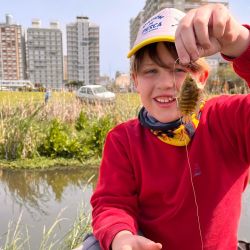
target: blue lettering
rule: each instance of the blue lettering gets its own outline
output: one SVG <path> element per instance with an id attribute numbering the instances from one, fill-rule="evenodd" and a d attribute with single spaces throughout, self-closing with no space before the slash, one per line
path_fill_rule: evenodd
<path id="1" fill-rule="evenodd" d="M 145 34 L 151 31 L 156 29 L 161 26 L 162 26 L 162 22 L 158 22 L 160 23 L 153 23 L 151 24 L 147 27 L 143 29 L 142 34 Z"/>
<path id="2" fill-rule="evenodd" d="M 161 15 L 158 15 L 158 16 L 151 18 L 148 22 L 144 24 L 143 29 L 144 27 L 149 25 L 149 23 L 153 23 L 151 22 L 157 19 L 161 19 L 160 20 L 165 17 Z"/>

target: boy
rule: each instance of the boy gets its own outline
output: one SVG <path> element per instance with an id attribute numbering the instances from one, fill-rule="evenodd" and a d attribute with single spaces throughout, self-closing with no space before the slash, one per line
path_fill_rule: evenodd
<path id="1" fill-rule="evenodd" d="M 93 208 L 93 228 L 95 237 L 99 240 L 101 249 L 124 250 L 176 250 L 180 249 L 191 250 L 209 249 L 214 250 L 237 250 L 237 234 L 241 203 L 241 195 L 247 185 L 250 160 L 250 95 L 220 96 L 207 101 L 202 109 L 190 122 L 184 123 L 176 99 L 184 80 L 189 73 L 202 85 L 207 79 L 208 71 L 203 61 L 199 58 L 221 52 L 227 60 L 231 60 L 236 72 L 250 84 L 250 26 L 242 26 L 236 22 L 223 5 L 217 4 L 210 4 L 190 11 L 187 15 L 175 9 L 164 9 L 147 21 L 140 29 L 134 46 L 128 56 L 133 56 L 132 75 L 143 105 L 138 118 L 121 124 L 110 131 L 106 139 L 97 186 L 91 200 Z"/>

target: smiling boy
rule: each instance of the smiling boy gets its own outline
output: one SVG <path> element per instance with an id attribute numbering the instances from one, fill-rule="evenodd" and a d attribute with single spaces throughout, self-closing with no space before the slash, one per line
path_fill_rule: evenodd
<path id="1" fill-rule="evenodd" d="M 188 74 L 192 75 L 200 85 L 204 85 L 208 75 L 206 64 L 199 58 L 221 52 L 226 59 L 232 61 L 235 71 L 250 84 L 250 26 L 243 26 L 236 22 L 225 7 L 219 4 L 209 4 L 193 10 L 186 14 L 174 9 L 163 9 L 143 25 L 139 31 L 135 45 L 129 53 L 129 57 L 133 56 L 132 75 L 143 106 L 139 114 L 139 118 L 120 124 L 109 132 L 106 139 L 97 186 L 91 200 L 93 208 L 93 230 L 102 250 L 155 250 L 159 249 L 170 250 L 237 250 L 237 235 L 241 204 L 241 196 L 248 182 L 250 159 L 250 95 L 219 96 L 208 100 L 188 124 L 184 122 L 176 100 L 181 87 Z M 157 21 L 158 26 L 152 25 Z M 138 235 L 139 230 L 143 236 Z"/>

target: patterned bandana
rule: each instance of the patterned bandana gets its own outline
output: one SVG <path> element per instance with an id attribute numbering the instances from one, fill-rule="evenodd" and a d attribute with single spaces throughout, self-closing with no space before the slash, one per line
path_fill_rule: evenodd
<path id="1" fill-rule="evenodd" d="M 138 118 L 142 126 L 150 129 L 151 132 L 155 135 L 162 141 L 168 144 L 176 146 L 186 146 L 191 140 L 199 123 L 199 119 L 201 114 L 201 110 L 198 115 L 196 114 L 192 114 L 192 115 L 188 121 L 184 123 L 181 118 L 175 121 L 167 123 L 162 123 L 157 120 L 153 117 L 149 115 L 148 111 L 143 107 L 142 107 L 139 113 Z"/>

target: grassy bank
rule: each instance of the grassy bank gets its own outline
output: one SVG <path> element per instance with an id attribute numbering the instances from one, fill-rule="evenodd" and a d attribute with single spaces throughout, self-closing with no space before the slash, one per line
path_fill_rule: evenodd
<path id="1" fill-rule="evenodd" d="M 0 92 L 0 168 L 24 168 L 39 169 L 66 166 L 83 167 L 87 165 L 92 166 L 98 166 L 101 156 L 105 137 L 109 130 L 117 124 L 137 116 L 140 106 L 140 101 L 137 93 L 118 94 L 115 103 L 111 105 L 100 104 L 92 105 L 80 102 L 73 93 L 67 92 L 63 92 L 53 93 L 51 98 L 45 106 L 44 101 L 44 93 L 34 92 Z M 208 98 L 212 95 L 205 95 Z"/>
<path id="2" fill-rule="evenodd" d="M 45 170 L 43 169 L 64 168 L 85 168 L 94 167 L 92 168 L 98 167 L 100 163 L 100 159 L 98 158 L 87 159 L 83 162 L 80 161 L 76 159 L 55 158 L 39 157 L 35 157 L 37 158 L 28 159 L 6 160 L 2 159 L 1 161 L 0 159 L 0 169 L 35 169 L 40 170 L 38 169 Z"/>
<path id="3" fill-rule="evenodd" d="M 0 92 L 0 168 L 39 168 L 65 166 L 83 167 L 87 165 L 98 165 L 100 159 L 105 138 L 108 131 L 117 124 L 131 118 L 136 117 L 140 104 L 137 94 L 119 94 L 114 105 L 105 105 L 101 104 L 91 105 L 83 103 L 76 99 L 73 93 L 53 93 L 52 97 L 46 106 L 43 102 L 43 93 L 2 92 Z"/>

